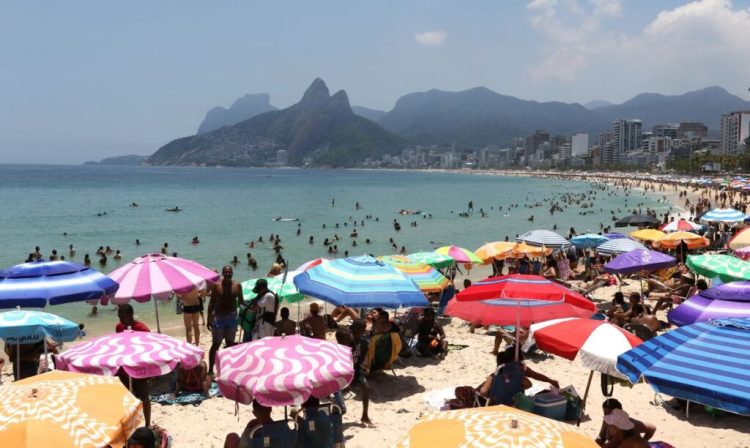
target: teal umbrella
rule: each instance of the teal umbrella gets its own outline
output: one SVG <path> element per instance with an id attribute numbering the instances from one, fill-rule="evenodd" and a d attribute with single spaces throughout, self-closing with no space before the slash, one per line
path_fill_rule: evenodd
<path id="1" fill-rule="evenodd" d="M 276 277 L 267 277 L 266 280 L 268 283 L 268 289 L 277 295 L 280 301 L 290 303 L 295 303 L 300 301 L 304 298 L 304 294 L 300 293 L 294 284 L 291 278 L 287 278 L 287 282 L 282 285 L 283 276 L 278 276 Z M 257 295 L 252 291 L 258 279 L 252 279 L 241 283 L 242 289 L 243 297 L 248 298 Z"/>
<path id="2" fill-rule="evenodd" d="M 733 256 L 725 255 L 708 254 L 706 255 L 690 255 L 686 263 L 687 267 L 698 274 L 711 278 L 718 277 L 724 282 L 729 282 L 741 280 L 750 280 L 750 262 L 747 262 Z"/>
<path id="3" fill-rule="evenodd" d="M 440 269 L 453 266 L 456 262 L 452 257 L 434 252 L 417 252 L 419 253 L 414 253 L 407 256 L 411 261 L 427 264 L 437 269 Z"/>

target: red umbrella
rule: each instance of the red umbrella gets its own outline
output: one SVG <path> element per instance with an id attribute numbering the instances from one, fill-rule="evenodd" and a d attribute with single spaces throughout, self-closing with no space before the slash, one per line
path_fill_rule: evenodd
<path id="1" fill-rule="evenodd" d="M 450 316 L 457 317 L 477 325 L 517 325 L 523 327 L 527 327 L 534 323 L 568 317 L 589 318 L 595 311 L 595 306 L 591 303 L 585 308 L 567 302 L 566 299 L 547 300 L 504 298 L 466 302 L 453 300 L 448 303 L 445 313 Z"/>
<path id="2" fill-rule="evenodd" d="M 478 301 L 493 299 L 520 299 L 550 301 L 561 301 L 585 310 L 596 311 L 596 306 L 580 293 L 573 291 L 560 284 L 540 276 L 534 275 L 511 274 L 503 276 L 491 277 L 476 283 L 460 292 L 456 296 L 457 301 L 461 302 Z M 559 316 L 563 317 L 573 317 L 571 316 Z"/>

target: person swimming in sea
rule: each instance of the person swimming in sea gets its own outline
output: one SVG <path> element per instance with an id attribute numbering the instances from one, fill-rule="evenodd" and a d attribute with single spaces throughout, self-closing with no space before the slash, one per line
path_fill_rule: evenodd
<path id="1" fill-rule="evenodd" d="M 194 236 L 191 242 L 193 244 L 199 244 L 200 242 L 198 236 Z"/>

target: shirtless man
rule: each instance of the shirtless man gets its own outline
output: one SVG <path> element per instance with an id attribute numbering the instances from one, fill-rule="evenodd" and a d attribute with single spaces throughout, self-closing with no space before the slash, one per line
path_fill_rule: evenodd
<path id="1" fill-rule="evenodd" d="M 306 330 L 307 334 L 311 337 L 323 340 L 325 340 L 327 328 L 325 318 L 319 314 L 320 312 L 320 308 L 318 304 L 314 302 L 310 304 L 310 314 L 302 321 L 300 326 Z"/>
<path id="2" fill-rule="evenodd" d="M 178 299 L 181 301 L 183 309 L 183 317 L 186 333 L 186 339 L 188 343 L 194 343 L 196 346 L 199 345 L 200 335 L 200 315 L 203 310 L 203 305 L 201 299 L 201 293 L 196 289 L 195 289 L 183 295 L 178 295 Z"/>
<path id="3" fill-rule="evenodd" d="M 243 302 L 242 290 L 239 283 L 232 280 L 233 270 L 231 266 L 224 266 L 222 270 L 222 281 L 212 286 L 208 310 L 207 327 L 212 333 L 212 344 L 209 351 L 209 375 L 213 375 L 213 370 L 215 359 L 215 355 L 224 340 L 228 348 L 234 344 L 238 323 L 237 308 L 238 304 Z"/>

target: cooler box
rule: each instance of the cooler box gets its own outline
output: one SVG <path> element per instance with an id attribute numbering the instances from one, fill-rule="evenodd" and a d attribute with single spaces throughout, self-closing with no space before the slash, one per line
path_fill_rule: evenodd
<path id="1" fill-rule="evenodd" d="M 545 417 L 561 421 L 565 419 L 567 406 L 567 401 L 566 397 L 550 393 L 543 393 L 534 397 L 534 413 Z"/>

